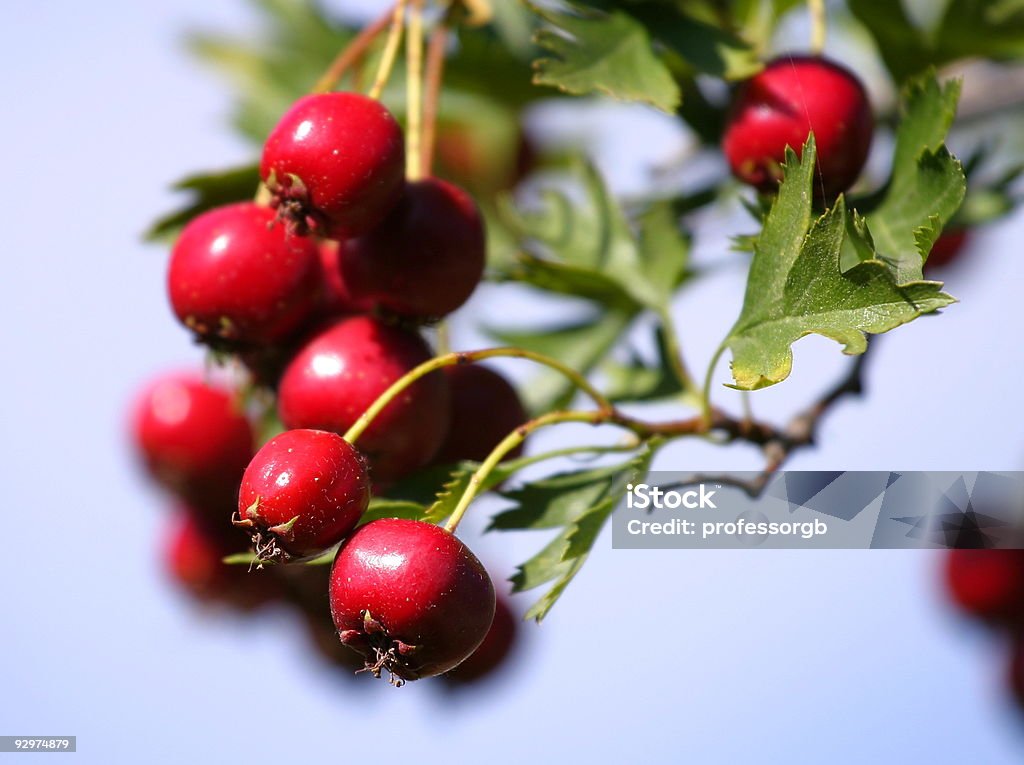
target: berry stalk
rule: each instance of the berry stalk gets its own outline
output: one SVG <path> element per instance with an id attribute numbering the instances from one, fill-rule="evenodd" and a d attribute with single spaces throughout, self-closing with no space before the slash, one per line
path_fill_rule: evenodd
<path id="1" fill-rule="evenodd" d="M 808 7 L 811 19 L 811 40 L 810 45 L 812 53 L 817 56 L 821 56 L 824 50 L 827 29 L 825 0 L 808 0 Z"/>
<path id="2" fill-rule="evenodd" d="M 392 7 L 366 27 L 340 52 L 310 91 L 311 95 L 333 91 L 350 66 L 362 57 L 370 46 L 387 27 L 394 17 L 397 9 Z"/>
<path id="3" fill-rule="evenodd" d="M 423 97 L 422 93 L 423 77 L 423 0 L 411 0 L 409 28 L 407 39 L 407 73 L 406 80 L 407 102 L 406 161 L 406 177 L 413 182 L 423 177 L 423 165 L 421 148 L 423 125 Z"/>
<path id="4" fill-rule="evenodd" d="M 398 0 L 391 15 L 390 27 L 384 51 L 373 83 L 368 93 L 369 98 L 379 99 L 392 71 L 404 29 L 404 23 L 406 8 L 409 0 Z"/>
<path id="5" fill-rule="evenodd" d="M 421 142 L 421 165 L 423 174 L 429 177 L 432 171 L 437 118 L 448 36 L 448 26 L 453 4 L 438 23 L 431 33 L 426 58 L 425 75 L 424 120 Z"/>

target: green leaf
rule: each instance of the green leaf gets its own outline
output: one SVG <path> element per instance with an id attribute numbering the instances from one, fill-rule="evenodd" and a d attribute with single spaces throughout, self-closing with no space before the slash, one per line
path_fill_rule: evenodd
<path id="1" fill-rule="evenodd" d="M 865 216 L 878 257 L 890 265 L 898 284 L 923 279 L 922 268 L 926 258 L 943 227 L 958 210 L 964 198 L 966 183 L 961 165 L 948 151 L 943 143 L 955 117 L 960 91 L 960 81 L 952 81 L 940 86 L 933 74 L 909 84 L 905 92 L 903 116 L 897 131 L 891 179 L 880 204 Z M 851 265 L 847 257 L 843 265 Z"/>
<path id="2" fill-rule="evenodd" d="M 492 523 L 492 528 L 511 529 L 538 529 L 561 528 L 559 534 L 536 555 L 521 565 L 511 580 L 515 593 L 553 582 L 552 587 L 527 612 L 526 617 L 541 621 L 582 567 L 602 527 L 625 494 L 627 485 L 643 476 L 649 468 L 658 444 L 649 442 L 635 457 L 619 465 L 556 475 L 505 493 L 516 505 L 511 509 L 498 515 Z"/>
<path id="3" fill-rule="evenodd" d="M 717 25 L 694 18 L 675 9 L 651 8 L 638 15 L 652 35 L 697 72 L 726 80 L 737 81 L 750 77 L 762 69 L 763 65 L 754 47 L 729 30 L 724 29 Z"/>
<path id="4" fill-rule="evenodd" d="M 258 165 L 252 164 L 218 171 L 190 175 L 173 184 L 173 190 L 191 192 L 191 198 L 184 206 L 166 214 L 152 224 L 144 235 L 149 240 L 163 240 L 173 238 L 188 221 L 200 214 L 215 207 L 252 198 L 259 182 Z"/>
<path id="5" fill-rule="evenodd" d="M 778 383 L 789 375 L 792 365 L 792 343 L 813 332 L 842 343 L 846 354 L 860 354 L 866 349 L 866 333 L 882 333 L 955 301 L 940 291 L 940 283 L 921 281 L 898 284 L 889 266 L 879 258 L 865 260 L 844 271 L 840 268 L 840 255 L 848 229 L 844 198 L 811 225 L 811 192 L 816 156 L 813 136 L 803 148 L 802 162 L 791 149 L 787 151 L 785 178 L 755 246 L 743 309 L 739 318 L 723 345 L 733 351 L 732 371 L 736 388 L 754 390 Z M 858 248 L 870 247 L 870 242 L 859 241 Z"/>
<path id="6" fill-rule="evenodd" d="M 603 390 L 608 398 L 616 403 L 625 402 L 651 401 L 673 397 L 685 392 L 666 354 L 666 347 L 663 330 L 660 326 L 656 329 L 656 338 L 658 357 L 655 365 L 649 365 L 636 355 L 626 364 L 610 362 L 601 367 L 606 377 L 606 383 Z"/>
<path id="7" fill-rule="evenodd" d="M 534 41 L 550 55 L 534 62 L 536 84 L 552 86 L 574 95 L 602 94 L 621 100 L 646 102 L 668 113 L 673 113 L 680 103 L 680 91 L 669 69 L 653 50 L 647 30 L 630 15 L 621 10 L 605 13 L 570 5 L 565 12 L 542 8 L 530 2 L 529 7 L 550 25 L 537 30 Z"/>

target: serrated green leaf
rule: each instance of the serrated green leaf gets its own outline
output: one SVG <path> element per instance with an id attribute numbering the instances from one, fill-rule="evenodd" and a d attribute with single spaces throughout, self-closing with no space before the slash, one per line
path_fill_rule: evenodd
<path id="1" fill-rule="evenodd" d="M 527 618 L 542 620 L 583 565 L 605 522 L 625 494 L 627 485 L 637 480 L 648 470 L 658 445 L 650 442 L 637 455 L 626 462 L 615 466 L 560 474 L 506 493 L 506 497 L 516 502 L 516 506 L 494 518 L 493 528 L 522 528 L 541 529 L 561 526 L 561 532 L 536 555 L 521 565 L 511 579 L 515 593 L 553 582 L 552 588 L 527 612 Z"/>
<path id="2" fill-rule="evenodd" d="M 658 355 L 656 363 L 648 366 L 641 358 L 635 356 L 627 363 L 610 362 L 602 366 L 606 379 L 604 393 L 610 400 L 617 403 L 629 401 L 651 401 L 669 398 L 685 392 L 665 352 L 665 342 L 661 326 L 656 329 L 656 344 Z"/>
<path id="3" fill-rule="evenodd" d="M 738 320 L 722 346 L 733 351 L 732 370 L 736 388 L 754 390 L 778 383 L 789 375 L 792 365 L 792 343 L 807 334 L 819 334 L 841 343 L 848 354 L 860 354 L 866 349 L 867 333 L 882 333 L 955 301 L 940 291 L 940 283 L 919 281 L 898 284 L 889 266 L 880 259 L 865 260 L 843 272 L 839 259 L 848 229 L 845 203 L 842 196 L 828 212 L 811 224 L 811 187 L 816 159 L 813 136 L 804 147 L 801 161 L 791 149 L 787 153 L 785 179 L 755 247 L 743 309 Z"/>
<path id="4" fill-rule="evenodd" d="M 424 520 L 427 514 L 427 508 L 422 504 L 405 500 L 401 500 L 384 497 L 374 497 L 371 501 L 369 506 L 360 519 L 358 525 L 364 525 L 373 521 L 385 518 L 399 518 L 415 520 Z"/>
<path id="5" fill-rule="evenodd" d="M 145 234 L 147 240 L 161 240 L 173 238 L 188 221 L 200 214 L 215 207 L 253 198 L 259 181 L 258 167 L 255 163 L 228 169 L 190 175 L 174 183 L 172 188 L 177 191 L 190 192 L 190 199 L 185 205 L 163 216 L 152 224 Z"/>
<path id="6" fill-rule="evenodd" d="M 575 95 L 603 94 L 616 99 L 648 103 L 668 113 L 673 113 L 680 103 L 680 91 L 670 71 L 654 52 L 647 29 L 622 9 L 606 13 L 569 5 L 564 12 L 529 4 L 530 9 L 550 25 L 542 28 L 535 34 L 535 42 L 550 55 L 534 62 L 536 84 L 547 85 Z"/>
<path id="7" fill-rule="evenodd" d="M 897 131 L 891 179 L 880 204 L 865 215 L 877 256 L 891 266 L 897 284 L 923 279 L 922 269 L 926 258 L 943 227 L 958 210 L 964 198 L 966 183 L 960 163 L 946 149 L 944 142 L 955 116 L 960 92 L 959 80 L 940 85 L 932 74 L 909 84 L 905 92 L 903 114 Z"/>

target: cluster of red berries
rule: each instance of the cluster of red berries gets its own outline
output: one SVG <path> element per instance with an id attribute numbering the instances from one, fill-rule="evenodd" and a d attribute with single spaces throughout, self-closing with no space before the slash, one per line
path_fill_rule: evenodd
<path id="1" fill-rule="evenodd" d="M 1011 636 L 1011 648 L 1008 663 L 1007 680 L 1011 692 L 1019 704 L 1024 708 L 1024 550 L 954 549 L 948 552 L 945 561 L 945 580 L 949 598 L 964 612 L 992 628 L 1006 631 Z"/>
<path id="2" fill-rule="evenodd" d="M 480 650 L 500 663 L 513 634 L 505 618 L 495 622 L 495 591 L 490 577 L 475 555 L 451 532 L 429 523 L 391 518 L 360 524 L 372 496 L 424 466 L 482 459 L 527 416 L 514 389 L 498 372 L 466 364 L 425 375 L 396 396 L 358 437 L 358 449 L 342 436 L 393 383 L 434 354 L 417 328 L 450 314 L 468 299 L 481 279 L 485 261 L 485 234 L 481 215 L 467 192 L 438 178 L 406 181 L 403 130 L 380 102 L 349 92 L 302 97 L 285 115 L 266 140 L 260 168 L 267 202 L 230 204 L 201 214 L 185 227 L 173 248 L 168 277 L 169 299 L 178 318 L 204 345 L 235 356 L 249 369 L 253 382 L 275 393 L 277 412 L 286 430 L 255 449 L 254 432 L 235 395 L 196 378 L 163 378 L 142 397 L 135 416 L 136 442 L 152 474 L 188 506 L 187 523 L 170 548 L 172 568 L 197 591 L 219 587 L 225 573 L 219 556 L 238 548 L 239 526 L 248 533 L 259 561 L 286 562 L 313 558 L 341 542 L 328 580 L 330 609 L 340 642 L 361 653 L 374 675 L 387 670 L 398 682 L 446 673 Z M 503 634 L 488 637 L 493 623 Z"/>

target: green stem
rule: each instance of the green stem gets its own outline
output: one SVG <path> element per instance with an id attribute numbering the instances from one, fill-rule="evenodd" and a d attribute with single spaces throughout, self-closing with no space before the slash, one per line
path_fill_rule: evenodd
<path id="1" fill-rule="evenodd" d="M 721 345 L 715 353 L 709 365 L 705 376 L 702 399 L 702 419 L 706 428 L 710 428 L 713 417 L 713 412 L 711 404 L 711 389 L 714 372 L 719 361 L 725 350 L 726 346 Z"/>
<path id="2" fill-rule="evenodd" d="M 368 93 L 370 98 L 379 99 L 392 71 L 404 29 L 404 21 L 406 6 L 409 0 L 398 0 L 391 16 L 389 33 L 375 79 Z"/>
<path id="3" fill-rule="evenodd" d="M 454 532 L 470 505 L 489 475 L 508 453 L 517 447 L 531 432 L 548 425 L 570 422 L 583 422 L 597 425 L 608 416 L 600 411 L 559 411 L 549 413 L 531 420 L 510 433 L 497 445 L 473 474 L 465 491 L 444 528 L 450 532 Z"/>
<path id="4" fill-rule="evenodd" d="M 534 352 L 519 348 L 504 347 L 465 352 L 455 352 L 436 357 L 423 363 L 411 370 L 385 390 L 377 399 L 359 418 L 344 435 L 345 440 L 354 444 L 373 421 L 399 394 L 419 379 L 430 373 L 450 365 L 471 363 L 495 357 L 523 358 L 545 365 L 561 373 L 592 399 L 599 408 L 598 414 L 605 418 L 614 409 L 613 404 L 576 370 L 553 358 Z"/>
<path id="5" fill-rule="evenodd" d="M 423 76 L 423 0 L 411 0 L 409 29 L 407 37 L 406 76 L 407 103 L 406 158 L 406 176 L 411 182 L 423 178 L 423 158 L 421 154 L 423 98 L 422 94 Z"/>
<path id="6" fill-rule="evenodd" d="M 819 56 L 823 53 L 825 45 L 827 26 L 825 0 L 808 0 L 808 4 L 811 20 L 811 49 L 814 55 Z"/>

